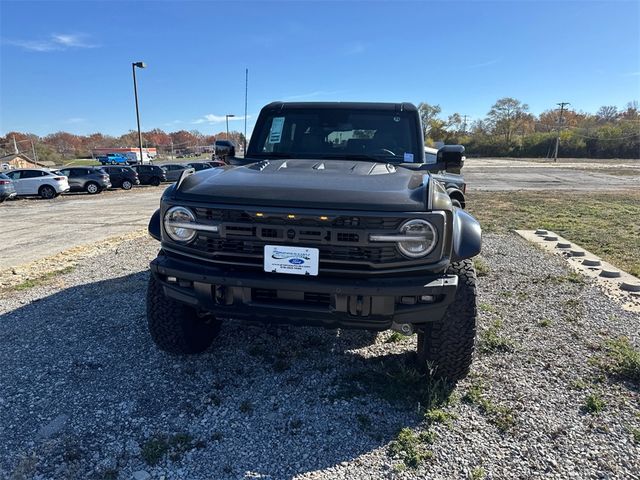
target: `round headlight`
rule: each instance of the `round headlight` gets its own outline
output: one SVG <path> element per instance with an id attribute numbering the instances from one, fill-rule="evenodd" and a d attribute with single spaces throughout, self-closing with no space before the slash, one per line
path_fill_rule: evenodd
<path id="1" fill-rule="evenodd" d="M 190 223 L 195 222 L 195 216 L 189 209 L 180 206 L 176 206 L 171 208 L 165 213 L 164 220 L 164 224 L 165 230 L 171 239 L 177 242 L 185 243 L 191 241 L 196 235 L 196 230 L 188 228 Z"/>
<path id="2" fill-rule="evenodd" d="M 431 252 L 437 243 L 437 235 L 435 230 L 431 223 L 425 220 L 419 219 L 415 219 L 405 222 L 400 229 L 402 235 L 416 238 L 404 241 L 398 243 L 398 247 L 402 254 L 411 258 L 416 258 L 424 256 Z"/>

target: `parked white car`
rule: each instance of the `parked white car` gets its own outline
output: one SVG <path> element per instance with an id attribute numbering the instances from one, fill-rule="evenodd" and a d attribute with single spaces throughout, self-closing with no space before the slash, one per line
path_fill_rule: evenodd
<path id="1" fill-rule="evenodd" d="M 50 199 L 68 191 L 70 188 L 67 177 L 52 172 L 44 169 L 16 169 L 4 173 L 12 179 L 15 187 L 17 196 L 31 196 L 36 195 L 46 199 Z"/>

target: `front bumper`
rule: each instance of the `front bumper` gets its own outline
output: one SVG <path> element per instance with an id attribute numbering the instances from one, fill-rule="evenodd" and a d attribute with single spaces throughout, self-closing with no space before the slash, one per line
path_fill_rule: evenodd
<path id="1" fill-rule="evenodd" d="M 253 319 L 268 322 L 320 326 L 331 328 L 357 328 L 375 330 L 386 330 L 394 323 L 419 324 L 441 320 L 448 305 L 454 300 L 458 281 L 456 275 L 436 274 L 402 278 L 373 278 L 303 277 L 291 275 L 217 268 L 167 256 L 162 251 L 159 256 L 151 262 L 151 272 L 162 285 L 166 296 L 183 303 L 224 317 Z"/>

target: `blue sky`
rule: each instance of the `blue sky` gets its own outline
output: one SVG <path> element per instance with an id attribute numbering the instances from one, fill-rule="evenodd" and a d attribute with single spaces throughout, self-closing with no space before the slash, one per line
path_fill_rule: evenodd
<path id="1" fill-rule="evenodd" d="M 223 130 L 225 113 L 244 114 L 244 68 L 249 67 L 249 131 L 261 106 L 273 100 L 425 101 L 441 105 L 444 116 L 457 111 L 473 119 L 483 117 L 497 98 L 510 95 L 528 103 L 535 114 L 566 100 L 579 110 L 594 112 L 601 104 L 622 107 L 630 100 L 640 99 L 640 2 L 545 1 L 343 2 L 113 2 L 15 2 L 0 0 L 0 133 L 14 130 L 45 134 L 61 130 L 84 134 L 98 131 L 118 135 L 136 127 L 130 62 L 144 60 L 149 68 L 138 72 L 142 129 L 162 128 L 167 131 L 196 129 L 208 135 Z M 230 122 L 231 129 L 243 130 L 241 118 Z"/>

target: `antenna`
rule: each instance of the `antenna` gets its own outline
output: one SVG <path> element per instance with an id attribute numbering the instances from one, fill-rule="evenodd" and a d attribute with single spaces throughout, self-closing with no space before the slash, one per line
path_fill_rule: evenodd
<path id="1" fill-rule="evenodd" d="M 245 71 L 245 98 L 244 121 L 244 153 L 246 156 L 247 140 L 247 113 L 248 91 L 248 68 L 246 68 Z"/>

